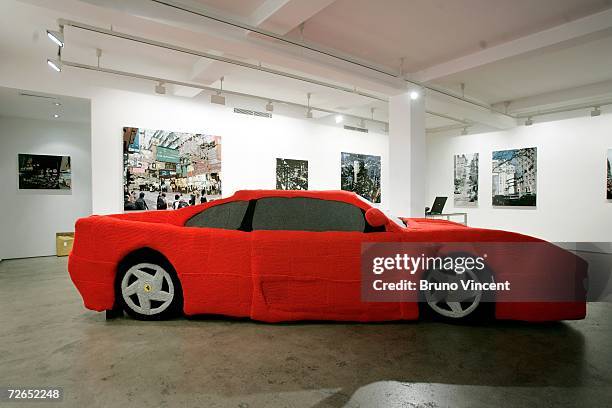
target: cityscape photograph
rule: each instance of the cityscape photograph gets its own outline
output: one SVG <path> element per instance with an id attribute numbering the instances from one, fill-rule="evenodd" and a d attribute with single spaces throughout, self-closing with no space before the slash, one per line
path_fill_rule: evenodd
<path id="1" fill-rule="evenodd" d="M 341 152 L 341 189 L 354 192 L 372 202 L 377 203 L 381 203 L 381 156 L 360 154 Z"/>
<path id="2" fill-rule="evenodd" d="M 454 156 L 454 205 L 458 207 L 473 207 L 478 205 L 478 167 L 479 153 L 463 154 Z"/>
<path id="3" fill-rule="evenodd" d="M 71 162 L 69 156 L 42 155 L 24 154 L 19 154 L 18 159 L 19 189 L 34 189 L 71 190 Z"/>
<path id="4" fill-rule="evenodd" d="M 492 155 L 493 162 L 492 169 L 492 202 L 494 206 L 536 206 L 537 188 L 537 149 L 535 148 L 528 148 L 498 151 L 494 151 Z"/>
<path id="5" fill-rule="evenodd" d="M 608 150 L 608 184 L 607 182 L 608 188 L 608 195 L 607 193 L 608 200 L 612 200 L 612 149 Z"/>
<path id="6" fill-rule="evenodd" d="M 213 200 L 221 197 L 222 188 L 221 173 L 221 136 L 126 127 L 123 129 L 124 191 L 124 210 L 155 210 L 176 209 Z"/>
<path id="7" fill-rule="evenodd" d="M 276 161 L 276 190 L 308 190 L 308 161 L 304 160 L 300 160 L 277 158 Z"/>

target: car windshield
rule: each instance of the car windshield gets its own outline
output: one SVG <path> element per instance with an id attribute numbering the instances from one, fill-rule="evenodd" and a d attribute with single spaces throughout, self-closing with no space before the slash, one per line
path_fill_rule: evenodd
<path id="1" fill-rule="evenodd" d="M 407 226 L 401 219 L 391 214 L 387 210 L 380 208 L 370 201 L 361 196 L 357 194 L 357 197 L 362 201 L 368 204 L 373 207 L 378 208 L 382 211 L 389 220 L 394 223 L 398 226 L 402 228 L 406 228 Z"/>

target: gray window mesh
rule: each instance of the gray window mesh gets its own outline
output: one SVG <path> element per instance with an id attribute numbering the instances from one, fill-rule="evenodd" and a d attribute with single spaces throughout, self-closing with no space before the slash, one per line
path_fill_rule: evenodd
<path id="1" fill-rule="evenodd" d="M 364 232 L 365 226 L 365 220 L 362 210 L 354 205 L 338 201 L 326 200 L 298 197 L 294 198 L 276 197 L 258 199 L 253 218 L 253 230 L 290 230 L 313 231 L 355 231 Z"/>
<path id="2" fill-rule="evenodd" d="M 213 206 L 197 214 L 188 220 L 184 225 L 188 227 L 213 228 L 236 230 L 240 227 L 249 203 L 248 201 L 235 201 L 227 203 Z"/>

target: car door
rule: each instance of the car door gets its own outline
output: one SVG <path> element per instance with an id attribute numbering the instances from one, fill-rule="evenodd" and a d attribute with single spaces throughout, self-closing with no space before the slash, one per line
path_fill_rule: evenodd
<path id="1" fill-rule="evenodd" d="M 250 258 L 251 248 L 251 239 L 250 232 L 240 230 L 250 201 L 230 201 L 208 207 L 185 222 L 184 238 L 187 242 L 185 244 L 191 248 L 188 253 L 181 254 L 185 257 L 195 257 L 198 261 L 190 260 L 189 264 L 196 266 L 181 273 L 181 279 L 184 290 L 185 314 L 221 314 L 240 317 L 250 316 L 252 289 L 251 266 Z"/>
<path id="2" fill-rule="evenodd" d="M 299 320 L 344 320 L 365 321 L 398 319 L 402 317 L 399 303 L 367 303 L 361 301 L 361 273 L 360 268 L 361 244 L 365 242 L 382 241 L 392 241 L 398 237 L 396 233 L 383 231 L 375 232 L 367 225 L 363 209 L 345 202 L 301 197 L 267 197 L 258 200 L 253 212 L 252 227 L 253 318 L 266 321 Z"/>

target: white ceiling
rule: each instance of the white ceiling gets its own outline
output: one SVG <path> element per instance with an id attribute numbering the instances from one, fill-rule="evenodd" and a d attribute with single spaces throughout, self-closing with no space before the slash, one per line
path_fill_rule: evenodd
<path id="1" fill-rule="evenodd" d="M 467 94 L 476 95 L 481 99 L 491 104 L 507 101 L 511 101 L 535 95 L 612 80 L 612 30 L 605 35 L 571 46 L 541 50 L 537 53 L 522 55 L 517 57 L 496 62 L 445 77 L 435 81 L 438 84 L 459 92 L 461 83 L 465 83 Z"/>
<path id="2" fill-rule="evenodd" d="M 82 123 L 90 123 L 90 104 L 89 100 L 78 98 L 24 90 L 0 87 L 0 116 L 7 116 L 31 119 L 75 122 Z M 60 116 L 57 118 L 53 117 L 56 113 Z"/>
<path id="3" fill-rule="evenodd" d="M 336 0 L 287 34 L 289 37 L 320 45 L 395 71 L 400 71 L 402 57 L 404 73 L 422 71 L 448 61 L 487 49 L 580 19 L 611 8 L 611 0 L 395 0 Z M 612 28 L 606 31 L 517 56 L 433 80 L 432 84 L 461 93 L 461 83 L 465 84 L 466 94 L 473 98 L 491 104 L 612 80 Z M 210 1 L 200 0 L 202 6 L 212 5 Z M 217 10 L 224 8 L 219 2 L 214 2 Z M 227 7 L 228 15 L 236 15 Z"/>
<path id="4" fill-rule="evenodd" d="M 390 68 L 400 69 L 400 58 L 405 57 L 405 69 L 409 72 L 418 71 L 439 63 L 536 32 L 610 7 L 610 2 L 598 0 L 385 0 L 378 1 L 365 0 L 338 0 L 308 20 L 305 25 L 303 38 L 308 41 L 324 45 Z M 290 34 L 295 37 L 300 36 L 297 29 Z"/>
<path id="5" fill-rule="evenodd" d="M 308 0 L 176 0 L 183 4 L 229 17 L 348 55 L 397 72 L 401 56 L 405 58 L 404 75 L 424 79 L 431 85 L 460 93 L 460 84 L 465 84 L 465 96 L 490 105 L 511 100 L 510 109 L 521 112 L 612 97 L 612 18 L 603 24 L 594 20 L 598 16 L 609 17 L 612 4 L 610 0 Z M 406 85 L 403 81 L 259 36 L 146 0 L 6 0 L 0 4 L 0 15 L 12 17 L 0 24 L 0 51 L 3 55 L 37 64 L 54 55 L 57 49 L 46 39 L 44 29 L 57 27 L 57 18 L 65 18 L 220 55 L 383 96 L 393 95 L 405 91 Z M 249 69 L 67 27 L 64 59 L 93 65 L 97 64 L 95 48 L 103 49 L 101 66 L 125 71 L 217 87 L 221 76 L 225 76 L 224 89 L 305 104 L 307 92 L 312 93 L 312 104 L 369 118 L 372 106 L 377 120 L 387 120 L 386 103 L 356 95 Z M 496 128 L 508 127 L 508 121 L 435 93 L 428 93 L 428 109 L 457 118 Z M 140 91 L 154 88 L 139 81 L 117 80 L 115 86 Z M 428 115 L 427 127 L 443 127 L 458 123 Z M 200 92 L 185 92 L 179 95 L 194 97 Z M 99 82 L 106 87 L 109 81 L 106 74 Z M 61 75 L 71 75 L 71 68 Z"/>

